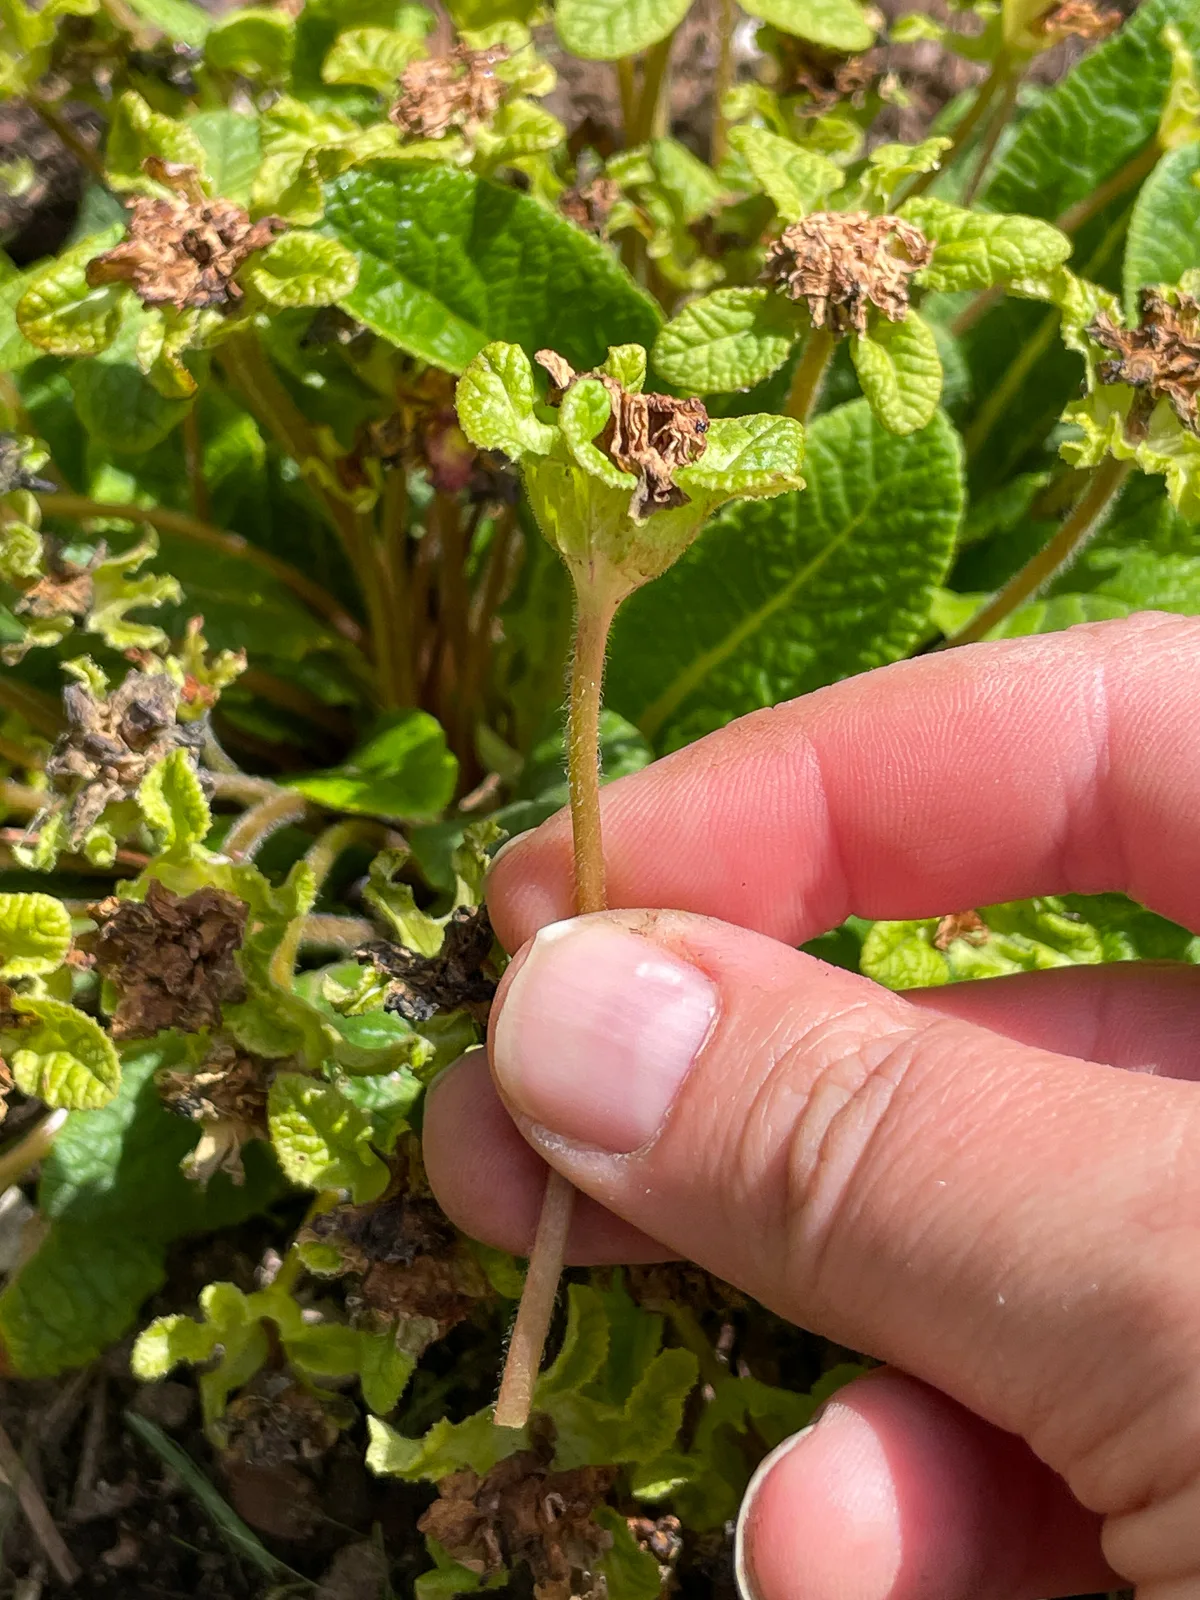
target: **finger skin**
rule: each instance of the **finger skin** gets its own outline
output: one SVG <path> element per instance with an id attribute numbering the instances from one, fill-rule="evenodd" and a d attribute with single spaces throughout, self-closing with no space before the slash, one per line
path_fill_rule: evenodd
<path id="1" fill-rule="evenodd" d="M 893 1369 L 881 1369 L 839 1391 L 812 1428 L 791 1449 L 781 1448 L 747 1498 L 739 1530 L 739 1552 L 751 1600 L 1036 1600 L 1116 1587 L 1120 1581 L 1101 1555 L 1100 1519 L 1074 1501 L 1063 1483 L 1016 1438 L 991 1427 L 944 1396 Z"/>
<path id="2" fill-rule="evenodd" d="M 673 913 L 609 913 L 607 918 L 699 968 L 720 993 L 720 1013 L 656 1140 L 616 1158 L 547 1134 L 525 1107 L 508 1102 L 527 1139 L 591 1198 L 791 1319 L 911 1372 L 999 1427 L 1022 1436 L 1091 1510 L 1120 1514 L 1179 1493 L 1196 1476 L 1200 1447 L 1195 1348 L 1200 1336 L 1200 1297 L 1193 1268 L 1200 1243 L 1200 1103 L 1193 1086 L 1030 1049 L 950 1018 L 932 1015 L 862 979 L 742 929 Z M 1200 1579 L 1199 1527 L 1188 1558 Z"/>
<path id="3" fill-rule="evenodd" d="M 721 918 L 795 944 L 841 923 L 851 912 L 874 918 L 918 917 L 1037 894 L 1120 890 L 1186 924 L 1200 894 L 1200 830 L 1195 825 L 1194 795 L 1200 791 L 1200 724 L 1194 716 L 1200 621 L 1156 613 L 1050 635 L 983 644 L 897 664 L 748 717 L 604 789 L 603 811 L 609 902 L 613 907 L 666 906 Z M 570 822 L 564 812 L 510 847 L 494 866 L 487 893 L 494 923 L 506 949 L 517 950 L 540 926 L 572 913 Z"/>

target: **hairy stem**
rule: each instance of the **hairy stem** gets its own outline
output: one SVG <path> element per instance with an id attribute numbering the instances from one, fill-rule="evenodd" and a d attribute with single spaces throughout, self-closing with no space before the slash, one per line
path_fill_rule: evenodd
<path id="1" fill-rule="evenodd" d="M 360 819 L 346 819 L 333 824 L 320 834 L 306 853 L 304 860 L 312 873 L 317 891 L 322 886 L 342 853 L 357 843 L 382 844 L 385 831 L 381 825 Z M 293 982 L 295 963 L 310 920 L 309 914 L 302 914 L 292 919 L 271 958 L 269 972 L 272 981 L 281 988 L 290 990 Z"/>
<path id="2" fill-rule="evenodd" d="M 0 809 L 11 815 L 35 816 L 44 809 L 52 798 L 51 793 L 9 781 L 0 779 Z"/>
<path id="3" fill-rule="evenodd" d="M 800 360 L 794 373 L 785 406 L 785 414 L 801 422 L 807 422 L 817 404 L 835 346 L 834 334 L 828 329 L 812 328 L 808 334 Z"/>
<path id="4" fill-rule="evenodd" d="M 1057 532 L 962 629 L 939 645 L 939 650 L 979 641 L 1033 596 L 1069 564 L 1099 527 L 1114 503 L 1132 468 L 1132 463 L 1108 457 L 1095 469 L 1087 488 Z"/>
<path id="5" fill-rule="evenodd" d="M 601 826 L 599 733 L 604 661 L 615 603 L 579 585 L 579 603 L 571 675 L 567 738 L 570 799 L 574 846 L 576 909 L 581 915 L 606 909 L 605 874 Z M 547 1183 L 526 1279 L 509 1348 L 495 1412 L 497 1426 L 521 1428 L 527 1421 L 564 1262 L 575 1192 L 568 1180 L 551 1170 Z"/>
<path id="6" fill-rule="evenodd" d="M 376 929 L 366 918 L 321 913 L 307 915 L 304 919 L 300 940 L 300 949 L 333 950 L 349 955 L 359 946 L 375 937 Z"/>
<path id="7" fill-rule="evenodd" d="M 198 408 L 194 403 L 184 415 L 181 430 L 182 444 L 193 512 L 198 519 L 207 523 L 211 515 L 211 505 L 203 467 L 203 442 L 199 425 Z"/>
<path id="8" fill-rule="evenodd" d="M 249 809 L 231 829 L 224 841 L 223 854 L 236 861 L 249 860 L 272 834 L 291 823 L 299 821 L 309 809 L 309 803 L 303 795 L 291 790 L 282 789 Z"/>
<path id="9" fill-rule="evenodd" d="M 714 103 L 710 150 L 711 164 L 716 168 L 728 152 L 728 125 L 723 108 L 725 96 L 733 86 L 735 69 L 733 49 L 738 13 L 733 0 L 720 0 L 719 33 L 719 53 L 713 89 Z"/>
<path id="10" fill-rule="evenodd" d="M 974 168 L 964 190 L 961 204 L 966 208 L 972 204 L 986 177 L 997 147 L 1015 104 L 1023 73 L 1023 68 L 1010 69 L 1004 79 L 982 140 Z"/>
<path id="11" fill-rule="evenodd" d="M 53 493 L 38 496 L 44 513 L 80 520 L 95 518 L 116 518 L 149 524 L 158 529 L 187 539 L 194 543 L 231 555 L 267 572 L 289 588 L 316 614 L 323 617 L 346 639 L 361 647 L 365 638 L 364 629 L 323 587 L 289 564 L 250 542 L 240 535 L 219 529 L 196 517 L 162 508 L 96 501 L 87 497 L 65 493 Z"/>
<path id="12" fill-rule="evenodd" d="M 207 778 L 214 799 L 238 802 L 252 807 L 288 791 L 282 791 L 269 779 L 238 772 L 222 772 L 208 772 Z"/>

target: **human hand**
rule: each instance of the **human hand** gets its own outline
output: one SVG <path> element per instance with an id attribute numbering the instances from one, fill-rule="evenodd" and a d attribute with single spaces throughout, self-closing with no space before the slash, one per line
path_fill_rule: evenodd
<path id="1" fill-rule="evenodd" d="M 755 1600 L 1016 1600 L 1137 1583 L 1139 1600 L 1196 1600 L 1200 1589 L 1200 971 L 1147 965 L 1065 969 L 898 996 L 792 948 L 847 917 L 908 918 L 1045 893 L 1122 890 L 1177 921 L 1200 927 L 1199 621 L 1149 616 L 905 662 L 745 719 L 604 791 L 610 904 L 625 909 L 571 922 L 570 827 L 563 814 L 514 845 L 493 868 L 488 903 L 512 962 L 493 1010 L 489 1072 L 481 1052 L 457 1065 L 431 1095 L 424 1129 L 429 1175 L 447 1212 L 473 1235 L 518 1252 L 529 1248 L 548 1161 L 583 1191 L 571 1240 L 576 1263 L 689 1257 L 793 1320 L 891 1364 L 839 1392 L 813 1429 L 765 1463 L 742 1515 L 741 1568 Z"/>

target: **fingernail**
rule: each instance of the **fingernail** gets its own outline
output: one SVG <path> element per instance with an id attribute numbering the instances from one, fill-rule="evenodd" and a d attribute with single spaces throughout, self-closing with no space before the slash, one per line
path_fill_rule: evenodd
<path id="1" fill-rule="evenodd" d="M 487 867 L 487 874 L 493 871 L 502 858 L 508 854 L 519 844 L 533 833 L 534 829 L 528 828 L 519 831 L 503 841 L 490 857 Z"/>
<path id="2" fill-rule="evenodd" d="M 735 1531 L 734 1566 L 736 1585 L 742 1600 L 760 1600 L 760 1591 L 755 1582 L 751 1557 L 752 1539 L 748 1537 L 760 1489 L 779 1463 L 811 1435 L 820 1422 L 826 1408 L 823 1404 L 815 1413 L 809 1424 L 783 1441 L 763 1458 L 750 1480 L 742 1500 Z"/>
<path id="3" fill-rule="evenodd" d="M 699 969 L 667 953 L 645 937 L 600 921 L 557 922 L 541 929 L 509 989 L 494 1033 L 493 1068 L 503 1089 L 523 1115 L 568 1140 L 615 1153 L 629 1153 L 655 1136 L 709 1031 L 719 1006 L 716 987 Z"/>

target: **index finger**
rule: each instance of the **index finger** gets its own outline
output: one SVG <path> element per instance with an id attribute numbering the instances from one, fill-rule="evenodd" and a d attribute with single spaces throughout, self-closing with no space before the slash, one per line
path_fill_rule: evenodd
<path id="1" fill-rule="evenodd" d="M 714 916 L 795 944 L 837 925 L 852 913 L 874 918 L 912 918 L 1039 894 L 1121 891 L 1186 925 L 1193 916 L 1200 886 L 1200 831 L 1195 824 L 1200 778 L 1200 620 L 1148 613 L 1055 634 L 979 645 L 893 665 L 747 717 L 604 790 L 603 815 L 609 898 L 612 908 L 661 907 Z M 542 925 L 572 914 L 570 819 L 562 812 L 503 854 L 492 871 L 487 897 L 501 942 L 514 951 Z"/>

